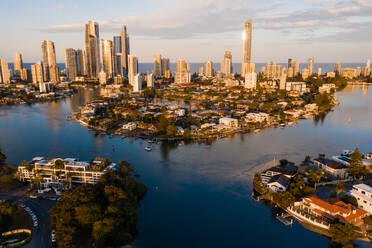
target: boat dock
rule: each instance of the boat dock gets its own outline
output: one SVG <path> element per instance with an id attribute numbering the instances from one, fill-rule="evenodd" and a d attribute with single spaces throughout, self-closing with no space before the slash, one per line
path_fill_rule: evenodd
<path id="1" fill-rule="evenodd" d="M 282 213 L 281 215 L 277 215 L 276 219 L 285 225 L 288 226 L 293 224 L 293 219 L 289 217 L 291 217 L 292 216 L 287 213 Z"/>

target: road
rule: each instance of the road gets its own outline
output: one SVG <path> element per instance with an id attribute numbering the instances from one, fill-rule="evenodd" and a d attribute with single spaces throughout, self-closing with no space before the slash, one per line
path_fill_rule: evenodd
<path id="1" fill-rule="evenodd" d="M 37 217 L 39 223 L 38 227 L 32 229 L 32 238 L 30 242 L 24 247 L 29 248 L 51 248 L 51 230 L 49 210 L 55 203 L 55 201 L 44 199 L 32 199 L 16 195 L 8 195 L 0 194 L 0 200 L 10 200 L 15 201 L 22 202 L 32 210 Z"/>

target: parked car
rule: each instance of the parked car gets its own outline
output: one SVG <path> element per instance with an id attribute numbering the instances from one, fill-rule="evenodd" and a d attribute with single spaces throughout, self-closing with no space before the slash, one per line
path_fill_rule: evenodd
<path id="1" fill-rule="evenodd" d="M 38 225 L 38 221 L 34 221 L 33 225 L 34 223 L 34 227 L 37 227 Z"/>
<path id="2" fill-rule="evenodd" d="M 32 195 L 30 195 L 29 198 L 36 199 L 37 197 L 38 196 Z"/>

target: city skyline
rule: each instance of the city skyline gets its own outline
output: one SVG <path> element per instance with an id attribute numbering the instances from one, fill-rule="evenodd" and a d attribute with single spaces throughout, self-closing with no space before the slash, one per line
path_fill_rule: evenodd
<path id="1" fill-rule="evenodd" d="M 240 62 L 242 24 L 251 17 L 254 24 L 252 54 L 252 62 L 260 63 L 270 61 L 284 62 L 289 57 L 295 57 L 302 62 L 313 56 L 319 62 L 361 62 L 372 56 L 370 47 L 371 39 L 368 34 L 368 26 L 371 22 L 372 4 L 366 0 L 326 1 L 284 1 L 280 3 L 276 1 L 233 1 L 211 0 L 198 4 L 192 0 L 185 9 L 185 1 L 170 1 L 166 0 L 156 4 L 150 0 L 142 0 L 137 3 L 124 3 L 116 1 L 108 1 L 113 4 L 91 4 L 85 12 L 79 12 L 85 4 L 85 0 L 77 2 L 65 1 L 63 5 L 52 0 L 42 7 L 53 14 L 48 17 L 48 23 L 40 17 L 34 19 L 33 6 L 24 0 L 21 6 L 5 0 L 1 3 L 7 6 L 7 11 L 0 18 L 8 19 L 15 14 L 22 16 L 10 27 L 0 27 L 2 33 L 13 34 L 0 42 L 0 50 L 1 58 L 12 62 L 15 52 L 20 52 L 23 56 L 23 62 L 36 62 L 42 59 L 37 48 L 41 40 L 50 40 L 55 42 L 57 63 L 64 63 L 64 52 L 66 48 L 85 48 L 83 36 L 84 26 L 89 19 L 98 22 L 100 26 L 101 38 L 112 39 L 114 35 L 118 35 L 122 26 L 126 25 L 131 36 L 131 53 L 136 54 L 141 62 L 152 62 L 154 54 L 165 54 L 174 62 L 181 57 L 191 62 L 220 61 L 225 50 L 231 50 L 234 63 Z M 187 17 L 187 13 L 194 12 L 193 18 Z M 233 17 L 225 17 L 226 11 Z M 338 52 L 343 47 L 343 54 Z M 25 16 L 20 15 L 27 12 Z"/>

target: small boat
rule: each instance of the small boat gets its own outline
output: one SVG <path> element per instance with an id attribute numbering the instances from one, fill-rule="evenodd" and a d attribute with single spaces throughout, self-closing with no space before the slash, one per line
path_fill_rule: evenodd
<path id="1" fill-rule="evenodd" d="M 260 132 L 262 130 L 258 129 L 255 129 L 254 132 L 256 134 Z"/>
<path id="2" fill-rule="evenodd" d="M 150 151 L 153 149 L 149 146 L 148 146 L 144 148 L 146 149 L 145 150 L 149 152 Z"/>

